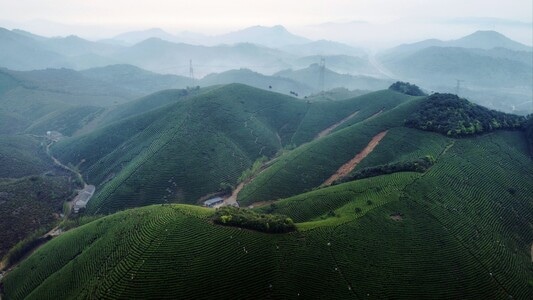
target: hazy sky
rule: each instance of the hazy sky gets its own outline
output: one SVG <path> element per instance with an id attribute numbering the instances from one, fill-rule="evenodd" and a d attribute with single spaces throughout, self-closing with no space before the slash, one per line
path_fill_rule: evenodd
<path id="1" fill-rule="evenodd" d="M 69 0 L 0 0 L 0 26 L 15 27 L 36 31 L 41 34 L 52 35 L 73 33 L 81 35 L 96 37 L 110 36 L 125 30 L 159 27 L 175 32 L 186 30 L 212 34 L 216 34 L 253 25 L 272 25 L 281 24 L 307 35 L 313 35 L 314 31 L 307 26 L 330 22 L 364 21 L 379 25 L 397 22 L 443 20 L 455 18 L 496 18 L 528 23 L 532 22 L 533 7 L 532 0 L 351 0 L 234 0 L 227 1 L 217 0 Z M 69 27 L 72 32 L 65 32 Z"/>

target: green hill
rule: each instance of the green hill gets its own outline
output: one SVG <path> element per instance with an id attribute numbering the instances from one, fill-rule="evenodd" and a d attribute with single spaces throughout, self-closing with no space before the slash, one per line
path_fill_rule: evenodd
<path id="1" fill-rule="evenodd" d="M 163 90 L 177 88 L 185 88 L 188 86 L 193 86 L 194 84 L 191 79 L 181 76 L 167 74 L 165 75 L 153 73 L 131 65 L 111 65 L 109 66 L 94 68 L 80 71 L 84 76 L 95 80 L 104 81 L 143 96 Z"/>
<path id="2" fill-rule="evenodd" d="M 136 98 L 135 94 L 114 85 L 85 77 L 78 72 L 66 69 L 51 69 L 25 72 L 0 69 L 0 125 L 0 134 L 10 134 L 26 132 L 42 135 L 48 131 L 58 131 L 66 135 L 72 134 L 103 111 L 102 107 L 108 107 L 120 103 L 124 103 Z"/>
<path id="3" fill-rule="evenodd" d="M 225 84 L 239 83 L 262 89 L 285 94 L 290 95 L 290 92 L 295 92 L 302 96 L 308 95 L 317 90 L 311 86 L 302 83 L 294 80 L 277 76 L 268 76 L 246 69 L 241 69 L 237 70 L 232 70 L 220 73 L 210 74 L 206 76 L 199 81 L 199 85 L 206 86 Z"/>
<path id="4" fill-rule="evenodd" d="M 310 95 L 305 99 L 312 101 L 329 101 L 344 100 L 357 97 L 372 92 L 367 90 L 351 90 L 344 88 L 336 88 L 327 91 L 321 92 L 314 94 Z"/>
<path id="5" fill-rule="evenodd" d="M 392 129 L 390 135 L 398 139 L 383 139 L 396 149 L 379 147 L 367 157 L 373 163 L 388 160 L 387 154 L 401 160 L 402 155 L 417 156 L 420 151 L 434 154 L 437 162 L 425 173 L 398 173 L 359 180 L 321 189 L 280 201 L 260 209 L 264 212 L 286 214 L 297 222 L 298 231 L 286 234 L 270 234 L 213 224 L 211 220 L 214 210 L 182 205 L 160 205 L 128 210 L 94 221 L 54 239 L 36 252 L 2 280 L 2 290 L 7 299 L 108 298 L 122 299 L 143 298 L 172 299 L 185 297 L 204 298 L 324 298 L 347 299 L 371 298 L 420 299 L 529 299 L 533 294 L 533 276 L 530 253 L 533 234 L 531 227 L 533 204 L 529 196 L 533 186 L 533 171 L 523 133 L 502 131 L 469 138 L 453 139 L 434 133 L 400 127 Z"/>
<path id="6" fill-rule="evenodd" d="M 420 106 L 415 113 L 410 116 L 406 121 L 406 125 L 412 127 L 424 130 L 437 132 L 451 136 L 461 136 L 484 133 L 500 129 L 521 129 L 525 124 L 526 118 L 489 109 L 472 103 L 455 95 L 435 93 L 428 97 Z"/>
<path id="7" fill-rule="evenodd" d="M 355 118 L 339 127 L 331 134 L 321 139 L 317 139 L 286 154 L 244 187 L 238 196 L 239 203 L 249 205 L 255 202 L 274 200 L 302 193 L 326 184 L 328 179 L 341 167 L 366 151 L 370 158 L 374 153 L 365 149 L 373 142 L 377 151 L 385 146 L 372 141 L 380 135 L 385 144 L 389 139 L 398 140 L 396 133 L 398 128 L 411 127 L 438 132 L 452 136 L 462 136 L 474 133 L 478 134 L 499 129 L 521 129 L 525 119 L 521 117 L 490 110 L 449 94 L 436 94 L 426 97 L 413 97 L 388 90 L 369 94 L 362 96 L 372 100 L 375 106 L 367 106 L 364 114 L 359 113 Z M 367 165 L 363 155 L 355 165 L 356 169 L 387 164 L 391 161 L 384 161 L 371 165 Z M 404 152 L 399 152 L 403 158 L 398 163 L 420 159 L 429 153 L 417 152 L 416 156 L 404 157 Z M 379 110 L 383 110 L 381 114 L 365 120 Z M 428 140 L 427 146 L 433 145 L 434 141 Z M 415 130 L 413 137 L 421 136 Z"/>
<path id="8" fill-rule="evenodd" d="M 376 90 L 381 90 L 387 88 L 393 82 L 387 80 L 369 76 L 344 74 L 339 74 L 327 68 L 324 71 L 324 89 L 328 90 L 331 89 L 342 87 L 349 89 Z M 300 82 L 309 86 L 313 86 L 320 87 L 320 67 L 316 62 L 306 68 L 297 70 L 290 69 L 278 72 L 273 75 L 276 76 L 287 78 Z"/>
<path id="9" fill-rule="evenodd" d="M 379 133 L 392 128 L 402 126 L 406 116 L 413 111 L 419 102 L 418 98 L 389 90 L 385 90 L 361 96 L 356 99 L 367 100 L 360 102 L 365 104 L 356 116 L 340 126 L 331 134 L 304 145 L 288 153 L 254 179 L 250 184 L 246 185 L 239 195 L 239 203 L 247 205 L 257 201 L 273 200 L 290 196 L 307 191 L 320 185 L 334 173 L 343 164 L 351 159 L 365 147 L 373 137 Z"/>
<path id="10" fill-rule="evenodd" d="M 39 135 L 43 135 L 48 131 L 58 131 L 64 135 L 69 136 L 91 131 L 105 124 L 123 119 L 177 101 L 177 97 L 165 97 L 165 89 L 186 85 L 180 77 L 173 75 L 161 75 L 142 70 L 132 66 L 120 65 L 87 70 L 80 72 L 67 69 L 50 69 L 34 71 L 14 71 L 0 68 L 0 126 L 0 134 L 30 133 Z M 183 97 L 188 97 L 212 89 L 209 87 L 198 90 L 194 88 L 181 91 Z M 160 97 L 151 97 L 150 101 L 146 101 L 141 96 L 161 90 Z"/>
<path id="11" fill-rule="evenodd" d="M 313 139 L 323 130 L 361 109 L 369 102 L 370 98 L 358 98 L 330 103 L 326 102 L 309 102 L 237 84 L 232 84 L 209 91 L 111 124 L 86 135 L 65 140 L 54 146 L 52 150 L 62 162 L 71 164 L 79 167 L 89 183 L 97 185 L 97 194 L 88 206 L 89 212 L 111 212 L 129 207 L 165 202 L 196 203 L 201 197 L 221 190 L 221 184 L 225 183 L 235 186 L 242 172 L 251 166 L 254 161 L 263 156 L 272 158 L 285 147 L 296 146 Z M 146 98 L 138 104 L 181 97 L 182 91 L 166 91 Z M 383 105 L 375 104 L 374 108 L 360 114 L 363 116 L 377 112 Z"/>
<path id="12" fill-rule="evenodd" d="M 62 162 L 77 166 L 89 182 L 97 185 L 97 193 L 89 204 L 88 213 L 118 213 L 98 219 L 51 240 L 4 277 L 1 282 L 1 291 L 7 299 L 110 298 L 126 299 L 139 298 L 262 298 L 283 299 L 295 297 L 349 299 L 353 298 L 438 299 L 530 299 L 533 295 L 533 272 L 531 266 L 533 166 L 528 147 L 528 130 L 501 130 L 460 137 L 407 127 L 410 118 L 438 117 L 440 111 L 452 127 L 467 121 L 518 117 L 487 110 L 452 95 L 440 94 L 424 97 L 411 96 L 388 89 L 345 100 L 310 102 L 233 83 L 188 97 L 180 89 L 158 93 L 138 101 L 123 118 L 89 134 L 64 140 L 52 148 Z M 245 185 L 239 196 L 240 205 L 256 204 L 252 211 L 237 209 L 214 210 L 169 202 L 196 203 L 201 197 L 224 189 L 226 184 L 235 185 L 239 176 L 263 155 L 277 158 Z M 330 186 L 322 184 L 341 166 L 354 158 L 359 158 L 354 168 L 342 174 L 347 182 Z M 431 163 L 413 173 L 401 167 L 384 170 L 385 166 L 403 166 L 425 157 L 430 157 Z M 159 103 L 146 113 L 138 113 L 151 103 Z M 361 170 L 373 171 L 372 176 L 356 176 Z M 450 109 L 426 109 L 441 104 Z M 258 231 L 291 232 L 271 234 Z"/>

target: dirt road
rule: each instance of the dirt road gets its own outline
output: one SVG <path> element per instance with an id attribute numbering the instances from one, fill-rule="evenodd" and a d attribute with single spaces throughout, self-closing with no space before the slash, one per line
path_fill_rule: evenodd
<path id="1" fill-rule="evenodd" d="M 372 139 L 366 147 L 353 158 L 340 167 L 335 173 L 322 184 L 322 186 L 329 186 L 335 181 L 349 174 L 366 156 L 372 152 L 379 143 L 385 136 L 387 133 L 387 131 L 383 131 L 376 135 Z"/>
<path id="2" fill-rule="evenodd" d="M 341 125 L 352 118 L 356 115 L 357 115 L 359 111 L 356 111 L 347 117 L 343 119 L 329 127 L 320 132 L 316 137 L 316 138 L 320 138 L 329 134 L 335 129 L 339 126 Z"/>

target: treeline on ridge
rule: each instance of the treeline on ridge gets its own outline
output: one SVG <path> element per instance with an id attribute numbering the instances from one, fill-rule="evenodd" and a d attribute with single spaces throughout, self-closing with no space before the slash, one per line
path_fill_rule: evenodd
<path id="1" fill-rule="evenodd" d="M 390 174 L 398 172 L 418 172 L 422 173 L 428 170 L 435 162 L 435 158 L 429 155 L 415 160 L 385 164 L 361 169 L 352 174 L 338 180 L 333 183 L 333 185 L 347 182 L 377 176 Z"/>
<path id="2" fill-rule="evenodd" d="M 525 125 L 526 117 L 495 111 L 472 103 L 465 99 L 460 98 L 456 95 L 444 93 L 436 93 L 429 96 L 420 105 L 417 111 L 410 116 L 405 122 L 406 126 L 423 130 L 437 132 L 449 136 L 465 136 L 489 132 L 499 129 L 520 129 Z"/>
<path id="3" fill-rule="evenodd" d="M 213 221 L 217 224 L 245 228 L 268 233 L 284 233 L 296 230 L 295 224 L 292 219 L 284 215 L 262 214 L 257 213 L 248 209 L 239 208 L 231 206 L 218 208 L 213 217 Z"/>
<path id="4" fill-rule="evenodd" d="M 410 84 L 409 82 L 405 82 L 397 81 L 390 86 L 389 89 L 395 91 L 405 94 L 413 96 L 425 96 L 428 95 L 424 93 L 418 86 L 414 84 Z"/>

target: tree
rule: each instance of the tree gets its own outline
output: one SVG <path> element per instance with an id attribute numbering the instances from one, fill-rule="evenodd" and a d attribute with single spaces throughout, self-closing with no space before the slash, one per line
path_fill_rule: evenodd
<path id="1" fill-rule="evenodd" d="M 388 89 L 392 90 L 409 95 L 414 96 L 426 96 L 426 94 L 417 86 L 408 82 L 404 82 L 399 81 L 392 84 Z"/>

